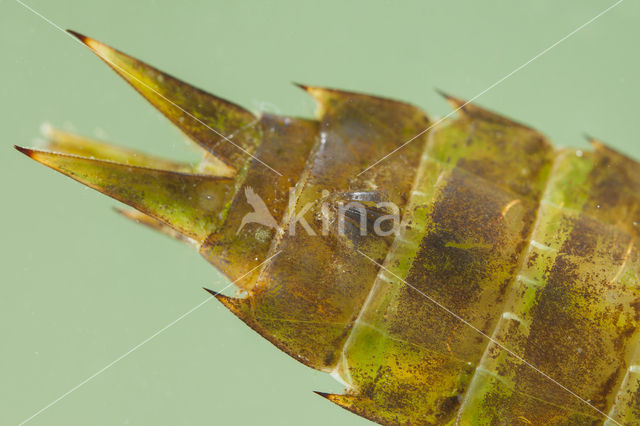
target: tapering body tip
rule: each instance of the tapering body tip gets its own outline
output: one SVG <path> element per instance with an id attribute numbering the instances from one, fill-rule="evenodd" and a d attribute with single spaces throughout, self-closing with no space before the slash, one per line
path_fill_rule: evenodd
<path id="1" fill-rule="evenodd" d="M 90 38 L 73 30 L 69 29 L 65 30 L 70 34 L 77 38 L 82 42 L 86 44 L 88 39 Z"/>
<path id="2" fill-rule="evenodd" d="M 140 221 L 138 215 L 142 215 L 144 214 L 136 210 L 126 209 L 115 206 L 111 206 L 112 210 L 113 211 L 118 214 L 134 221 L 140 223 Z"/>
<path id="3" fill-rule="evenodd" d="M 434 90 L 445 99 L 452 107 L 456 109 L 460 109 L 467 105 L 468 103 L 463 100 L 437 88 Z"/>
<path id="4" fill-rule="evenodd" d="M 57 170 L 55 163 L 55 159 L 62 156 L 66 157 L 70 157 L 69 155 L 57 153 L 53 153 L 49 151 L 45 150 L 28 148 L 15 145 L 14 144 L 14 148 L 27 156 L 32 159 L 40 163 Z"/>
<path id="5" fill-rule="evenodd" d="M 203 287 L 203 290 L 207 291 L 209 293 L 215 297 L 219 299 L 221 299 L 219 298 L 224 296 L 220 293 L 210 289 Z"/>
<path id="6" fill-rule="evenodd" d="M 326 399 L 330 399 L 328 398 L 332 395 L 330 394 L 325 392 L 317 391 L 312 391 L 316 394 Z"/>
<path id="7" fill-rule="evenodd" d="M 456 97 L 436 88 L 435 91 L 442 96 L 450 105 L 454 110 L 454 112 L 459 112 L 461 115 L 494 123 L 509 126 L 516 126 L 524 129 L 533 130 L 528 126 L 501 115 L 472 103 L 472 101 L 479 96 L 477 96 L 467 101 L 461 98 Z"/>
<path id="8" fill-rule="evenodd" d="M 437 93 L 444 98 L 448 100 L 449 99 L 453 96 L 450 95 L 446 92 L 438 88 L 434 88 L 435 92 Z"/>
<path id="9" fill-rule="evenodd" d="M 17 145 L 13 145 L 15 149 L 31 158 L 33 158 L 34 151 L 31 149 L 23 147 Z"/>
<path id="10" fill-rule="evenodd" d="M 250 327 L 255 327 L 255 324 L 251 322 L 246 322 L 249 320 L 248 316 L 250 315 L 249 311 L 250 307 L 250 303 L 249 299 L 245 298 L 236 298 L 227 296 L 219 292 L 203 287 L 203 289 L 212 295 L 235 315 L 247 323 Z"/>
<path id="11" fill-rule="evenodd" d="M 67 29 L 67 32 L 77 38 L 81 42 L 91 49 L 95 53 L 100 57 L 106 61 L 110 66 L 114 66 L 115 58 L 111 58 L 110 55 L 113 55 L 116 51 L 112 48 L 90 37 L 84 35 L 72 30 Z"/>
<path id="12" fill-rule="evenodd" d="M 292 82 L 292 84 L 298 87 L 303 90 L 308 92 L 311 86 L 303 84 L 295 82 Z"/>
<path id="13" fill-rule="evenodd" d="M 306 92 L 318 100 L 329 92 L 334 93 L 346 93 L 339 90 L 316 86 L 309 85 L 293 82 L 293 84 Z"/>
<path id="14" fill-rule="evenodd" d="M 600 140 L 594 137 L 587 133 L 583 133 L 583 137 L 595 148 L 598 148 L 602 146 L 603 144 Z"/>

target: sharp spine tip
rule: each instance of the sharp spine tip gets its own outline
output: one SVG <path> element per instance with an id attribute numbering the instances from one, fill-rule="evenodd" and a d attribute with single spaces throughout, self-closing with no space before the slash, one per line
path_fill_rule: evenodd
<path id="1" fill-rule="evenodd" d="M 292 82 L 292 84 L 298 87 L 307 92 L 309 92 L 311 86 L 303 84 L 295 82 Z"/>
<path id="2" fill-rule="evenodd" d="M 603 142 L 600 140 L 587 134 L 585 134 L 585 136 L 590 145 L 597 151 L 602 150 L 606 148 Z"/>
<path id="3" fill-rule="evenodd" d="M 73 30 L 69 29 L 66 30 L 66 31 L 78 39 L 83 43 L 86 44 L 86 42 L 90 38 Z"/>
<path id="4" fill-rule="evenodd" d="M 127 210 L 120 208 L 121 207 L 111 206 L 112 210 L 117 213 L 124 216 L 127 216 Z"/>
<path id="5" fill-rule="evenodd" d="M 326 399 L 329 399 L 329 397 L 331 394 L 325 392 L 317 391 L 312 391 L 316 394 Z"/>
<path id="6" fill-rule="evenodd" d="M 437 88 L 436 87 L 436 92 L 442 96 L 447 102 L 455 108 L 457 109 L 461 109 L 462 107 L 468 103 L 468 102 L 463 101 L 463 100 L 452 95 Z"/>
<path id="7" fill-rule="evenodd" d="M 435 92 L 437 93 L 441 96 L 448 100 L 449 99 L 453 97 L 446 92 L 438 88 L 434 88 Z"/>
<path id="8" fill-rule="evenodd" d="M 219 299 L 222 297 L 227 297 L 220 293 L 210 289 L 203 287 L 203 289 L 215 297 Z"/>
<path id="9" fill-rule="evenodd" d="M 31 158 L 33 157 L 33 153 L 34 151 L 28 148 L 22 147 L 17 145 L 13 145 L 15 149 Z"/>
<path id="10" fill-rule="evenodd" d="M 588 142 L 592 144 L 599 141 L 598 139 L 592 136 L 588 133 L 584 132 L 583 135 L 583 136 Z"/>

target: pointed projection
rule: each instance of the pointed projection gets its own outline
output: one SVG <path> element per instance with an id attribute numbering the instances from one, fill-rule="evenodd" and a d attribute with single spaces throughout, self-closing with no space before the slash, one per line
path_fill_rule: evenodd
<path id="1" fill-rule="evenodd" d="M 191 245 L 198 246 L 197 241 L 179 232 L 162 222 L 142 212 L 132 209 L 126 209 L 114 208 L 115 211 L 124 217 L 158 232 L 172 238 Z"/>
<path id="2" fill-rule="evenodd" d="M 155 107 L 199 145 L 214 157 L 210 158 L 219 169 L 226 169 L 226 174 L 230 175 L 242 167 L 260 142 L 259 130 L 254 125 L 257 119 L 253 114 L 239 106 L 205 92 L 181 81 L 147 64 L 110 47 L 98 41 L 73 31 L 68 31 L 87 46 L 130 84 Z"/>
<path id="3" fill-rule="evenodd" d="M 158 169 L 167 170 L 184 173 L 191 173 L 195 171 L 192 165 L 164 159 L 135 150 L 91 139 L 75 134 L 63 131 L 45 124 L 42 128 L 43 135 L 48 139 L 43 147 L 44 150 L 49 151 L 68 154 L 83 157 L 111 161 L 128 165 Z"/>
<path id="4" fill-rule="evenodd" d="M 476 119 L 491 123 L 498 125 L 512 126 L 530 129 L 529 127 L 504 116 L 479 106 L 470 101 L 466 101 L 462 99 L 448 94 L 442 91 L 438 90 L 437 91 L 440 95 L 444 97 L 447 102 L 457 111 L 462 115 L 470 119 Z"/>
<path id="5" fill-rule="evenodd" d="M 86 158 L 68 154 L 53 153 L 20 147 L 15 148 L 31 158 L 80 182 L 107 195 L 131 206 L 168 225 L 188 237 L 201 241 L 218 226 L 221 214 L 233 190 L 234 179 L 224 178 L 154 169 L 117 163 L 110 161 Z"/>

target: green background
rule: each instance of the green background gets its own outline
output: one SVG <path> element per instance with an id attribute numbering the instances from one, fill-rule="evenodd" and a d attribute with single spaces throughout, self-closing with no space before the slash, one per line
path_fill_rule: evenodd
<path id="1" fill-rule="evenodd" d="M 34 145 L 42 122 L 173 158 L 192 159 L 198 156 L 179 132 L 84 47 L 13 0 L 0 1 L 0 29 L 1 211 L 0 382 L 0 425 L 19 423 L 208 297 L 200 288 L 222 289 L 227 282 L 192 249 L 127 221 L 110 211 L 117 203 L 33 162 L 12 149 L 12 144 Z M 323 1 L 318 3 L 257 1 L 62 1 L 28 0 L 28 4 L 59 25 L 85 33 L 147 61 L 183 79 L 253 110 L 311 116 L 315 104 L 290 81 L 331 86 L 398 98 L 417 104 L 435 116 L 449 113 L 448 105 L 432 90 L 436 87 L 469 99 L 609 6 L 614 1 Z M 329 376 L 303 367 L 258 336 L 215 301 L 211 301 L 30 421 L 35 425 L 368 424 L 313 394 L 312 390 L 339 392 L 342 388 Z M 638 55 L 640 3 L 628 0 L 481 97 L 478 102 L 540 129 L 559 145 L 585 146 L 583 131 L 598 137 L 640 159 L 638 104 L 640 67 Z"/>

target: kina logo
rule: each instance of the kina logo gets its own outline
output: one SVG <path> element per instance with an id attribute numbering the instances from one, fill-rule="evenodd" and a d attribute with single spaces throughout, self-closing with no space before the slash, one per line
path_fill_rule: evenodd
<path id="1" fill-rule="evenodd" d="M 244 191 L 247 203 L 255 210 L 244 215 L 242 219 L 241 224 L 236 234 L 239 234 L 240 232 L 246 224 L 255 223 L 274 229 L 278 229 L 278 225 L 275 219 L 269 211 L 265 203 L 259 195 L 257 195 L 251 187 L 246 187 Z"/>

